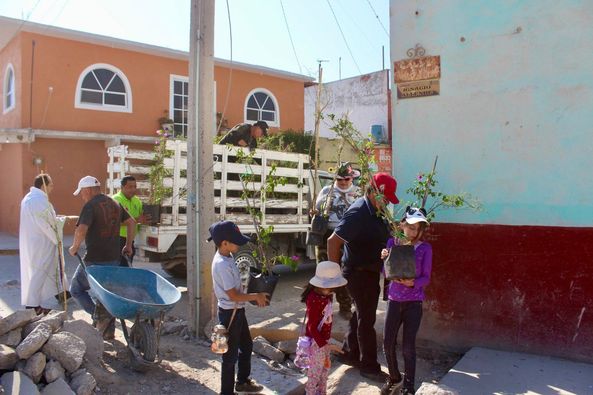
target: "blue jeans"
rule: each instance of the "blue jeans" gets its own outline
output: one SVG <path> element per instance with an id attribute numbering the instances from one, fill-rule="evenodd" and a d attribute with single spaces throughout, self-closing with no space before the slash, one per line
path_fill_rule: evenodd
<path id="1" fill-rule="evenodd" d="M 221 382 L 221 394 L 225 395 L 234 394 L 235 376 L 235 365 L 238 360 L 238 366 L 237 383 L 242 384 L 248 380 L 251 372 L 251 357 L 253 344 L 244 308 L 237 309 L 235 316 L 229 329 L 228 325 L 234 309 L 224 309 L 218 308 L 218 314 L 219 322 L 227 328 L 228 332 L 228 351 L 222 355 Z"/>
<path id="2" fill-rule="evenodd" d="M 84 310 L 91 315 L 93 315 L 95 308 L 95 303 L 89 294 L 90 287 L 85 272 L 81 265 L 78 265 L 70 285 L 70 292 Z M 108 266 L 120 266 L 120 260 L 114 260 L 116 261 L 98 262 L 86 262 L 87 266 L 97 265 Z"/>

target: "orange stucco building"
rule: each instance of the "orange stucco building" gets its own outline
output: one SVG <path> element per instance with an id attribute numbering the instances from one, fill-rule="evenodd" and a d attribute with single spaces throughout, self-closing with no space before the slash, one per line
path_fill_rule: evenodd
<path id="1" fill-rule="evenodd" d="M 18 233 L 20 201 L 31 185 L 35 175 L 42 171 L 49 173 L 54 180 L 55 189 L 50 198 L 58 214 L 77 215 L 81 206 L 80 198 L 72 196 L 78 180 L 86 174 L 94 175 L 102 181 L 106 178 L 107 146 L 123 143 L 134 145 L 152 143 L 161 117 L 172 117 L 177 134 L 185 134 L 187 129 L 187 103 L 188 53 L 134 42 L 0 17 L 0 73 L 2 84 L 2 108 L 0 118 L 0 231 Z M 273 131 L 280 129 L 302 130 L 304 126 L 304 84 L 312 81 L 310 77 L 263 67 L 216 59 L 214 71 L 217 112 L 223 112 L 228 125 L 265 119 Z"/>

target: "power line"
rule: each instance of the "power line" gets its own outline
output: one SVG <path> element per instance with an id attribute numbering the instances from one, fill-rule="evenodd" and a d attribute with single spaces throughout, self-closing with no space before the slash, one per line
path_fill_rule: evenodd
<path id="1" fill-rule="evenodd" d="M 280 0 L 280 4 L 281 6 L 284 19 L 288 33 L 291 44 L 299 69 L 300 74 L 302 74 L 302 68 L 298 57 L 292 37 L 288 22 L 282 0 Z"/>
<path id="2" fill-rule="evenodd" d="M 334 11 L 329 0 L 327 0 L 327 3 L 330 8 L 343 39 L 348 50 L 350 54 L 359 73 L 360 74 L 362 74 L 361 70 L 356 61 L 348 43 L 341 27 Z"/>
<path id="3" fill-rule="evenodd" d="M 9 43 L 13 40 L 16 35 L 22 30 L 23 26 L 29 19 L 39 4 L 41 0 L 38 0 L 36 3 L 29 12 L 26 18 L 23 18 L 21 22 L 16 30 L 10 39 L 5 42 Z"/>
<path id="4" fill-rule="evenodd" d="M 390 37 L 388 32 L 384 25 L 383 24 L 374 8 L 371 3 L 370 0 L 367 0 L 367 1 L 377 20 L 381 26 L 387 37 Z"/>

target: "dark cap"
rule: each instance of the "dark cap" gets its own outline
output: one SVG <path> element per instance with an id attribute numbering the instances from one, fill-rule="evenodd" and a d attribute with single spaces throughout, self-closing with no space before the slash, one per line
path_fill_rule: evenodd
<path id="1" fill-rule="evenodd" d="M 230 221 L 221 221 L 211 225 L 209 229 L 210 235 L 207 241 L 214 241 L 217 246 L 223 241 L 227 241 L 237 245 L 241 246 L 245 244 L 250 241 L 250 238 L 242 234 L 236 224 Z"/>
<path id="2" fill-rule="evenodd" d="M 353 169 L 351 163 L 349 162 L 341 162 L 336 172 L 336 178 L 338 179 L 342 179 L 346 177 L 357 178 L 361 175 L 360 171 Z"/>
<path id="3" fill-rule="evenodd" d="M 269 128 L 268 124 L 264 121 L 258 121 L 252 125 L 261 128 L 262 132 L 263 132 L 264 136 L 267 136 L 267 129 Z"/>

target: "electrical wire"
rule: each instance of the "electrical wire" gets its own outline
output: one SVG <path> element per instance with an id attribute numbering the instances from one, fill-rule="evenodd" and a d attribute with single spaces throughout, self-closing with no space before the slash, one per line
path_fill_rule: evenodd
<path id="1" fill-rule="evenodd" d="M 23 26 L 29 19 L 41 1 L 42 0 L 38 0 L 36 3 L 29 12 L 27 18 L 23 18 L 21 22 L 16 30 L 9 40 L 6 41 L 7 44 L 11 42 L 18 33 L 22 30 Z"/>
<path id="2" fill-rule="evenodd" d="M 232 29 L 230 9 L 229 2 L 230 1 L 226 0 L 227 12 L 228 21 L 229 25 L 230 51 L 230 59 L 229 74 L 229 78 L 225 100 L 225 104 L 224 104 L 219 123 L 217 127 L 217 136 L 220 131 L 221 125 L 222 125 L 227 108 L 230 95 L 232 81 L 233 69 L 233 42 Z"/>
<path id="3" fill-rule="evenodd" d="M 334 11 L 329 0 L 326 0 L 329 7 L 333 15 L 339 30 L 341 34 L 347 48 L 359 73 L 359 74 L 363 74 L 352 52 L 348 43 Z"/>
<path id="4" fill-rule="evenodd" d="M 293 51 L 295 57 L 297 62 L 300 74 L 302 74 L 302 68 L 297 54 L 290 30 L 282 0 L 280 0 L 280 4 L 281 6 L 284 19 L 288 33 L 288 34 Z"/>
<path id="5" fill-rule="evenodd" d="M 370 0 L 367 0 L 367 1 L 377 20 L 381 26 L 387 37 L 389 37 L 389 34 L 387 30 L 381 21 L 377 13 L 371 3 Z"/>

